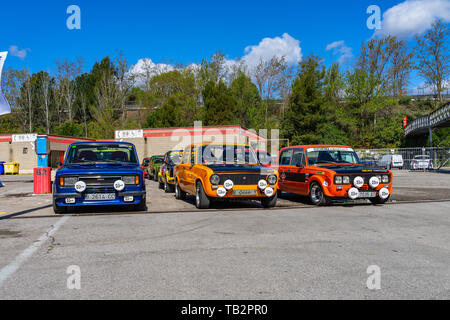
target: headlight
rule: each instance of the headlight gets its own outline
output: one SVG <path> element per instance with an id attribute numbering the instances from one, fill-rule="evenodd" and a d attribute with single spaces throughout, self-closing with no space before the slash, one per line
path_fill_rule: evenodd
<path id="1" fill-rule="evenodd" d="M 343 181 L 342 176 L 336 176 L 335 179 L 335 184 L 342 184 L 342 179 Z"/>
<path id="2" fill-rule="evenodd" d="M 388 183 L 389 181 L 389 176 L 387 175 L 383 175 L 382 178 L 382 183 Z"/>
<path id="3" fill-rule="evenodd" d="M 267 180 L 269 184 L 273 185 L 274 184 L 277 182 L 277 176 L 275 175 L 269 175 Z"/>
<path id="4" fill-rule="evenodd" d="M 343 184 L 350 184 L 350 177 L 348 176 L 343 176 Z"/>
<path id="5" fill-rule="evenodd" d="M 63 184 L 64 182 L 63 186 L 74 186 L 77 181 L 78 181 L 78 177 L 64 177 L 63 180 Z"/>
<path id="6" fill-rule="evenodd" d="M 139 177 L 137 176 L 123 176 L 122 179 L 123 182 L 128 185 L 132 185 L 136 184 L 136 177 Z M 137 181 L 139 181 L 138 178 Z"/>
<path id="7" fill-rule="evenodd" d="M 210 180 L 211 184 L 216 185 L 218 185 L 220 181 L 220 176 L 216 174 L 212 174 L 214 175 L 211 175 Z"/>

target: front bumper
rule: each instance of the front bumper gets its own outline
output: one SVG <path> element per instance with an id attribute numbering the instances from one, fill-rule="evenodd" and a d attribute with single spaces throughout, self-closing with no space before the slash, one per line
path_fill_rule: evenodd
<path id="1" fill-rule="evenodd" d="M 95 206 L 126 205 L 135 205 L 140 203 L 146 200 L 146 190 L 132 191 L 127 191 L 119 192 L 115 191 L 116 197 L 112 200 L 85 200 L 85 193 L 92 193 L 88 190 L 82 193 L 54 193 L 53 196 L 56 205 L 64 207 L 91 206 Z M 75 203 L 67 204 L 65 201 L 66 198 L 75 198 Z M 133 196 L 133 201 L 129 201 L 125 202 L 123 198 L 128 196 Z M 111 191 L 106 193 L 112 193 Z"/>
<path id="2" fill-rule="evenodd" d="M 322 186 L 324 193 L 327 197 L 339 199 L 350 199 L 348 195 L 348 191 L 355 186 L 351 185 L 335 185 L 333 184 L 332 186 L 326 187 L 322 185 Z M 377 188 L 373 189 L 367 185 L 363 185 L 362 187 L 358 189 L 358 191 L 363 192 L 376 192 L 377 197 L 378 195 L 379 190 L 385 187 L 389 190 L 389 194 L 392 195 L 392 191 L 393 191 L 391 182 L 388 184 L 380 184 Z M 357 198 L 360 199 L 366 199 L 364 198 Z M 341 189 L 337 187 L 342 187 L 342 189 Z"/>

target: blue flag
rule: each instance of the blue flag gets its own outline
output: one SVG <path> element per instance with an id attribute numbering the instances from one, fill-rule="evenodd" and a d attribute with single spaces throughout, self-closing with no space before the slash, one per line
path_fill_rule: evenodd
<path id="1" fill-rule="evenodd" d="M 0 116 L 11 112 L 11 109 L 2 92 L 1 87 L 1 76 L 4 62 L 6 58 L 8 52 L 0 52 Z"/>

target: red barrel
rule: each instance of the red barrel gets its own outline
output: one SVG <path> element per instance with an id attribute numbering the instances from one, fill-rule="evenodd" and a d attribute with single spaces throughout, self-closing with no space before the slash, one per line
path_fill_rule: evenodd
<path id="1" fill-rule="evenodd" d="M 51 169 L 50 167 L 46 167 L 44 168 L 34 168 L 34 194 L 45 194 L 50 193 L 52 192 L 51 177 Z"/>

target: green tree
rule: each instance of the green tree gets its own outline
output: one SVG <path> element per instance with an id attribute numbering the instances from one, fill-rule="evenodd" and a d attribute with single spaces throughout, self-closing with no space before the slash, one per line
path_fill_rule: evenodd
<path id="1" fill-rule="evenodd" d="M 289 97 L 288 106 L 285 116 L 282 122 L 282 133 L 284 137 L 289 139 L 292 144 L 305 144 L 318 143 L 322 140 L 324 117 L 324 84 L 325 70 L 321 60 L 318 56 L 309 56 L 300 63 L 300 71 L 292 86 L 291 93 Z"/>
<path id="2" fill-rule="evenodd" d="M 220 80 L 216 85 L 213 81 L 209 81 L 206 85 L 202 95 L 205 109 L 204 120 L 205 125 L 228 125 L 235 124 L 238 120 L 236 112 L 236 104 L 229 90 L 224 82 Z"/>

